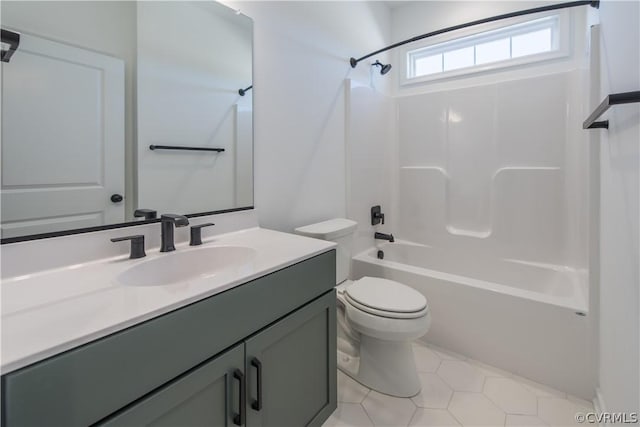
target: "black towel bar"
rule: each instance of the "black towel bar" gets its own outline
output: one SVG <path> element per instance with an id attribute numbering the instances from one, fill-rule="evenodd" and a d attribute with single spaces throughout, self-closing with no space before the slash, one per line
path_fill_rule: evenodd
<path id="1" fill-rule="evenodd" d="M 607 111 L 611 106 L 615 105 L 640 102 L 640 91 L 633 91 L 630 92 L 611 94 L 606 97 L 587 119 L 583 122 L 583 129 L 595 129 L 600 128 L 609 129 L 609 120 L 600 121 L 596 121 L 599 117 Z"/>
<path id="2" fill-rule="evenodd" d="M 179 146 L 157 145 L 150 145 L 149 148 L 151 150 L 173 150 L 194 151 L 198 151 L 219 152 L 223 152 L 226 150 L 223 148 L 197 147 L 183 146 Z"/>

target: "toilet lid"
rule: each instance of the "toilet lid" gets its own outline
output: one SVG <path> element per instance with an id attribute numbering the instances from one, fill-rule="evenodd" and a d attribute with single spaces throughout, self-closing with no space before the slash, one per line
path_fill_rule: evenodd
<path id="1" fill-rule="evenodd" d="M 426 312 L 427 306 L 427 300 L 421 293 L 407 286 L 394 281 L 380 278 L 365 277 L 358 280 L 346 288 L 345 292 L 347 299 L 354 303 L 357 307 L 374 313 L 379 311 L 389 314 L 398 313 L 396 314 L 409 313 L 416 314 L 420 312 Z"/>

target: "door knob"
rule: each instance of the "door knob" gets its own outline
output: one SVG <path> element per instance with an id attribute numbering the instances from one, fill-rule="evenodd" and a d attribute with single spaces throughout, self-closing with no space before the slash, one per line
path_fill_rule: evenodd
<path id="1" fill-rule="evenodd" d="M 114 203 L 118 203 L 123 201 L 123 196 L 119 194 L 113 194 L 112 196 L 111 194 L 110 200 Z"/>

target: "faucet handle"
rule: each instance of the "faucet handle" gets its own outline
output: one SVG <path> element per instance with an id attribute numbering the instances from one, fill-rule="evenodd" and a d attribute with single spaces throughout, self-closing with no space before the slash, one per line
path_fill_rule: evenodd
<path id="1" fill-rule="evenodd" d="M 146 256 L 145 249 L 145 235 L 133 235 L 129 236 L 114 238 L 109 239 L 113 242 L 117 242 L 131 240 L 131 247 L 129 259 L 141 258 Z"/>
<path id="2" fill-rule="evenodd" d="M 145 220 L 156 219 L 157 217 L 157 211 L 150 209 L 136 209 L 134 212 L 134 217 L 144 217 Z"/>
<path id="3" fill-rule="evenodd" d="M 385 220 L 385 215 L 381 212 L 381 208 L 380 204 L 375 206 L 371 207 L 371 225 L 376 225 L 380 223 L 381 222 L 384 226 Z"/>
<path id="4" fill-rule="evenodd" d="M 195 246 L 200 245 L 202 244 L 201 235 L 201 230 L 202 228 L 216 225 L 213 223 L 203 223 L 205 224 L 195 225 L 191 226 L 190 233 L 190 246 Z"/>

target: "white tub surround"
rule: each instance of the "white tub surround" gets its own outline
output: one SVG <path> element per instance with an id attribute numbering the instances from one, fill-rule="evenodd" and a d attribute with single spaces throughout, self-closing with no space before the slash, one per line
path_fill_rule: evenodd
<path id="1" fill-rule="evenodd" d="M 580 29 L 572 58 L 551 67 L 532 66 L 504 73 L 487 73 L 479 78 L 464 78 L 402 88 L 395 98 L 386 98 L 370 89 L 352 87 L 349 100 L 349 218 L 360 221 L 357 245 L 358 253 L 366 251 L 355 258 L 352 279 L 368 276 L 387 278 L 414 287 L 427 298 L 433 321 L 426 339 L 441 346 L 591 400 L 595 388 L 594 301 L 589 288 L 589 241 L 595 237 L 589 232 L 589 145 L 581 125 L 590 108 L 584 105 L 588 79 Z M 381 204 L 387 224 L 370 226 L 369 208 Z M 411 10 L 422 27 L 429 19 L 428 9 L 408 6 L 393 13 Z M 397 243 L 385 244 L 373 238 L 375 232 L 393 233 Z M 455 6 L 444 6 L 445 14 L 455 20 Z M 383 261 L 377 258 L 378 247 L 386 252 Z M 368 152 L 374 152 L 375 161 L 370 160 Z M 393 127 L 384 118 L 391 115 Z"/>
<path id="2" fill-rule="evenodd" d="M 224 234 L 211 234 L 204 237 L 202 246 L 190 247 L 181 232 L 175 252 L 159 253 L 157 243 L 160 225 L 153 224 L 140 227 L 128 228 L 46 240 L 26 242 L 2 247 L 4 273 L 1 286 L 2 296 L 2 375 L 9 372 L 221 292 L 243 283 L 330 250 L 336 246 L 332 243 L 259 228 L 253 224 L 251 228 L 236 229 Z M 123 284 L 117 277 L 131 267 L 162 258 L 168 259 L 191 251 L 208 250 L 215 247 L 224 252 L 224 248 L 241 247 L 251 254 L 233 267 L 219 270 L 213 275 L 192 275 L 190 279 L 159 286 L 135 286 Z M 113 244 L 108 239 L 117 235 L 139 234 L 154 234 L 151 245 L 147 246 L 147 257 L 135 260 L 128 259 L 128 244 Z M 231 223 L 246 225 L 256 219 L 254 215 L 241 212 L 239 221 L 219 216 L 205 217 L 201 222 L 213 220 L 227 230 L 235 228 Z M 118 253 L 101 258 L 88 259 L 82 249 L 90 247 L 95 255 L 105 248 Z M 36 255 L 27 256 L 31 248 Z M 40 259 L 49 253 L 50 257 L 46 260 Z M 59 253 L 71 250 L 72 254 Z M 78 261 L 72 262 L 73 254 Z M 16 267 L 12 262 L 22 263 Z"/>
<path id="3" fill-rule="evenodd" d="M 427 298 L 432 318 L 431 328 L 424 338 L 432 343 L 575 395 L 590 399 L 593 391 L 589 367 L 591 362 L 587 298 L 584 292 L 586 279 L 583 274 L 570 268 L 483 256 L 478 254 L 470 255 L 401 241 L 382 244 L 355 257 L 353 263 L 353 278 L 376 276 L 398 281 L 419 291 Z M 384 251 L 384 259 L 377 258 L 378 249 Z"/>
<path id="4" fill-rule="evenodd" d="M 476 256 L 489 253 L 496 258 L 508 258 L 587 269 L 587 207 L 587 142 L 581 127 L 582 84 L 585 74 L 579 69 L 565 72 L 485 85 L 398 98 L 399 135 L 398 148 L 397 218 L 390 218 L 396 238 Z"/>

